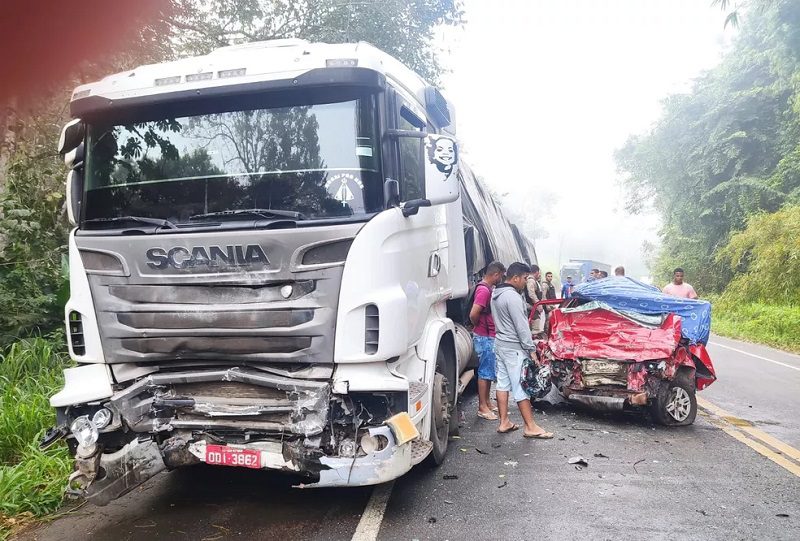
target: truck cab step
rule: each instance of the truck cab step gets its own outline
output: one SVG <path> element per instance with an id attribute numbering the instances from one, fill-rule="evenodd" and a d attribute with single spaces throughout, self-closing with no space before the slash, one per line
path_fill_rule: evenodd
<path id="1" fill-rule="evenodd" d="M 411 452 L 412 454 L 412 465 L 416 465 L 423 461 L 430 453 L 433 448 L 433 443 L 429 441 L 425 441 L 417 439 L 411 442 L 412 448 Z"/>

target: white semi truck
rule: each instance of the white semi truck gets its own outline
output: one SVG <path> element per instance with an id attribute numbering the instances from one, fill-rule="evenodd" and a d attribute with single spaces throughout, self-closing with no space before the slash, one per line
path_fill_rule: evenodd
<path id="1" fill-rule="evenodd" d="M 490 259 L 535 261 L 533 248 L 506 219 L 484 188 L 458 159 L 453 109 L 442 94 L 394 58 L 367 44 L 312 44 L 298 39 L 225 47 L 205 56 L 140 67 L 76 88 L 71 99 L 72 120 L 63 130 L 59 148 L 71 169 L 67 181 L 67 200 L 72 230 L 69 240 L 71 296 L 66 306 L 69 352 L 77 366 L 65 370 L 65 388 L 51 398 L 58 424 L 45 438 L 44 447 L 64 438 L 76 459 L 69 489 L 102 506 L 163 470 L 200 463 L 279 470 L 295 474 L 303 486 L 373 485 L 396 478 L 424 459 L 440 464 L 454 430 L 458 379 L 471 352 L 469 334 L 459 325 L 470 283 Z"/>

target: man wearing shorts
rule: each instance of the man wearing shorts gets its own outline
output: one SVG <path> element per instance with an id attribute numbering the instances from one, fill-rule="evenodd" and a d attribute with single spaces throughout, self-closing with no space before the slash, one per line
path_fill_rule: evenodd
<path id="1" fill-rule="evenodd" d="M 500 262 L 493 262 L 488 265 L 482 281 L 476 286 L 473 303 L 470 310 L 469 317 L 473 327 L 473 345 L 479 360 L 478 371 L 478 389 L 479 405 L 477 415 L 483 419 L 494 420 L 498 418 L 491 405 L 490 392 L 492 382 L 496 381 L 496 363 L 494 350 L 495 332 L 495 327 L 491 311 L 491 293 L 493 288 L 502 281 L 505 268 Z"/>
<path id="2" fill-rule="evenodd" d="M 492 294 L 491 300 L 493 316 L 496 330 L 495 349 L 497 365 L 497 399 L 500 417 L 499 433 L 506 433 L 516 430 L 520 427 L 511 422 L 508 415 L 510 393 L 516 401 L 524 422 L 524 437 L 536 439 L 551 439 L 554 435 L 546 431 L 535 422 L 531 403 L 529 397 L 521 385 L 522 365 L 524 358 L 529 357 L 535 360 L 535 347 L 525 312 L 525 305 L 521 293 L 526 286 L 527 278 L 531 271 L 530 267 L 524 263 L 514 262 L 507 269 L 505 281 L 496 287 Z"/>

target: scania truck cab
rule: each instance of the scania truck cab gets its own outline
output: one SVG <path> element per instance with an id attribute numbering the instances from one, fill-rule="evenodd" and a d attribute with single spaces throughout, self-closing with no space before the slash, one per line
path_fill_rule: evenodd
<path id="1" fill-rule="evenodd" d="M 68 165 L 67 204 L 73 229 L 69 237 L 70 297 L 65 310 L 69 351 L 76 365 L 65 370 L 65 387 L 50 399 L 59 420 L 42 445 L 65 439 L 76 460 L 69 490 L 102 506 L 163 470 L 200 463 L 279 470 L 297 475 L 302 486 L 347 486 L 377 484 L 400 476 L 421 460 L 442 462 L 454 421 L 459 360 L 457 329 L 447 307 L 468 293 L 454 110 L 440 92 L 394 58 L 365 43 L 334 45 L 282 40 L 220 48 L 206 56 L 141 67 L 76 88 L 70 101 L 72 120 L 63 130 L 59 147 Z"/>

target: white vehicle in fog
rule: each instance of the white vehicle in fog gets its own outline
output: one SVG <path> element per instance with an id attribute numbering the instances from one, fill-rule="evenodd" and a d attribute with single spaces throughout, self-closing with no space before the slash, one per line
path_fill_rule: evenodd
<path id="1" fill-rule="evenodd" d="M 102 506 L 162 470 L 200 463 L 278 470 L 296 474 L 303 486 L 363 486 L 394 479 L 424 459 L 440 464 L 454 432 L 458 377 L 472 351 L 460 306 L 485 258 L 533 259 L 532 248 L 502 216 L 466 167 L 459 165 L 452 108 L 441 93 L 395 59 L 367 44 L 311 44 L 301 40 L 281 40 L 221 48 L 206 56 L 141 67 L 76 88 L 71 100 L 72 121 L 64 129 L 59 147 L 71 169 L 67 182 L 69 216 L 74 228 L 69 239 L 71 297 L 66 307 L 69 349 L 78 366 L 65 370 L 65 388 L 50 399 L 58 418 L 42 445 L 64 438 L 76 459 L 70 489 Z M 469 214 L 498 216 L 495 232 L 463 218 Z"/>

